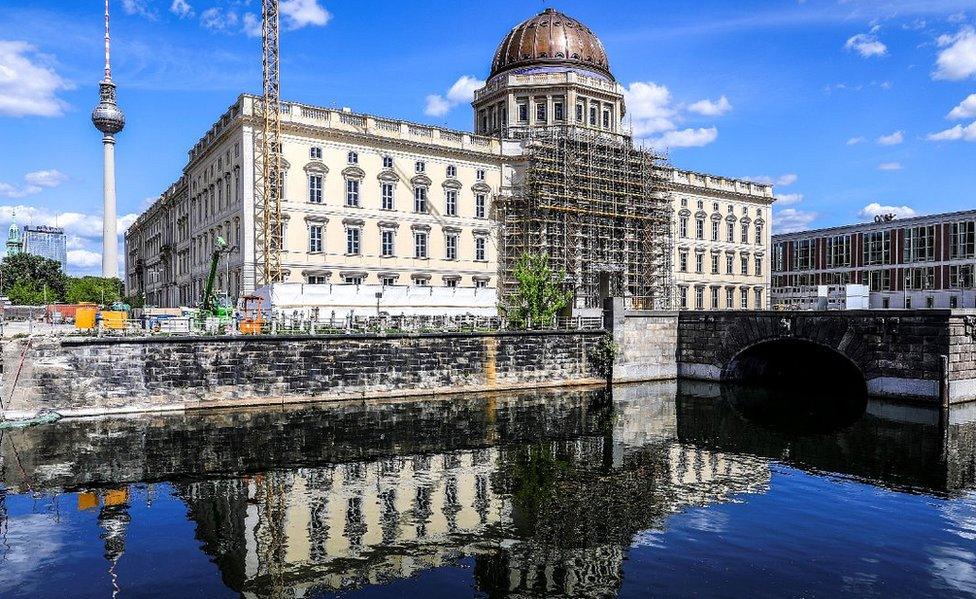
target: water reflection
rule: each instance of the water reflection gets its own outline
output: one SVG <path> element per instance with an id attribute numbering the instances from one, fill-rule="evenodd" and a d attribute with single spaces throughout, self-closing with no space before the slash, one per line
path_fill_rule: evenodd
<path id="1" fill-rule="evenodd" d="M 60 422 L 47 427 L 8 432 L 0 440 L 0 529 L 9 542 L 10 530 L 27 522 L 26 516 L 6 517 L 9 501 L 71 493 L 80 512 L 97 514 L 95 538 L 78 524 L 78 544 L 97 548 L 113 585 L 140 542 L 159 516 L 145 509 L 158 482 L 181 504 L 202 552 L 217 568 L 222 586 L 245 597 L 305 597 L 374 586 L 402 584 L 448 568 L 475 591 L 492 596 L 633 596 L 627 581 L 642 580 L 634 547 L 664 546 L 679 513 L 683 540 L 721 536 L 739 524 L 731 513 L 715 507 L 769 495 L 780 463 L 812 472 L 838 473 L 886 487 L 952 497 L 973 486 L 976 427 L 962 414 L 943 437 L 935 412 L 871 402 L 864 416 L 838 431 L 800 436 L 750 423 L 721 398 L 730 391 L 713 385 L 664 383 L 602 390 L 553 391 L 451 398 L 447 400 L 335 404 L 301 409 L 261 410 Z M 947 586 L 964 591 L 973 552 L 950 543 L 924 559 L 935 568 L 954 567 Z M 958 531 L 975 530 L 976 508 L 955 502 L 941 517 L 955 517 Z M 14 594 L 27 573 L 3 574 L 6 563 L 0 565 L 0 594 Z M 77 575 L 92 573 L 54 554 L 38 568 L 78 568 Z M 852 571 L 844 588 L 861 589 L 872 580 Z M 55 595 L 41 580 L 32 595 Z M 169 582 L 140 570 L 155 586 Z M 190 589 L 205 585 L 187 574 Z M 436 586 L 412 589 L 437 595 Z M 125 596 L 127 577 L 117 581 Z M 23 536 L 13 546 L 22 552 Z"/>

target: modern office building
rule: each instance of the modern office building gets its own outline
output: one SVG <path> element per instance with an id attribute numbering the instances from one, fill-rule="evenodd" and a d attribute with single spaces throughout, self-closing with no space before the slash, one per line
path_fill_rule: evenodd
<path id="1" fill-rule="evenodd" d="M 63 228 L 39 225 L 35 226 L 28 225 L 23 228 L 22 242 L 23 252 L 48 258 L 59 263 L 63 271 L 67 269 L 66 236 Z"/>
<path id="2" fill-rule="evenodd" d="M 976 308 L 974 276 L 976 269 L 976 211 L 962 211 L 902 219 L 880 218 L 874 222 L 773 236 L 773 271 L 772 282 L 773 304 L 787 306 L 805 294 L 816 294 L 816 286 L 868 285 L 870 308 Z"/>

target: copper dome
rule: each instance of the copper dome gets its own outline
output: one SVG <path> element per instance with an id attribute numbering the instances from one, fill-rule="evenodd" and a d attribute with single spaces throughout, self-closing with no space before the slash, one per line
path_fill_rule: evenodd
<path id="1" fill-rule="evenodd" d="M 494 56 L 490 77 L 519 67 L 556 65 L 577 66 L 606 75 L 612 80 L 608 58 L 601 42 L 590 29 L 578 21 L 550 7 L 541 13 L 523 22 L 512 29 L 499 46 Z"/>

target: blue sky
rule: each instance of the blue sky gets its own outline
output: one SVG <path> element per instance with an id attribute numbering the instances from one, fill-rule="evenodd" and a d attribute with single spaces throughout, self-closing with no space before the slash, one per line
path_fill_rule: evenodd
<path id="1" fill-rule="evenodd" d="M 616 78 L 627 88 L 634 133 L 651 144 L 666 146 L 672 163 L 680 168 L 778 182 L 775 232 L 856 222 L 892 207 L 902 215 L 973 208 L 976 143 L 976 0 L 739 0 L 582 2 L 521 2 L 281 0 L 286 17 L 282 45 L 282 89 L 284 98 L 466 129 L 472 127 L 467 97 L 475 83 L 486 78 L 495 47 L 512 26 L 550 5 L 588 24 L 605 43 Z M 0 0 L 0 209 L 0 226 L 6 226 L 16 206 L 18 223 L 61 224 L 69 231 L 69 270 L 76 273 L 96 271 L 100 252 L 101 143 L 89 120 L 102 70 L 102 8 L 100 0 Z M 260 0 L 112 0 L 113 73 L 128 123 L 117 144 L 118 192 L 122 228 L 180 174 L 188 150 L 241 92 L 260 92 L 260 45 L 251 28 L 260 9 Z"/>

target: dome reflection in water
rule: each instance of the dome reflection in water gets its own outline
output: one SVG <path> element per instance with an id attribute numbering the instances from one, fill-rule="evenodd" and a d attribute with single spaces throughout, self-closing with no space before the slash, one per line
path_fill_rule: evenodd
<path id="1" fill-rule="evenodd" d="M 861 418 L 867 406 L 867 392 L 864 378 L 857 366 L 845 356 L 835 350 L 811 342 L 789 339 L 783 339 L 758 344 L 743 351 L 730 362 L 723 373 L 723 397 L 742 416 L 760 425 L 775 430 L 795 434 L 817 434 L 839 430 L 852 424 Z"/>

